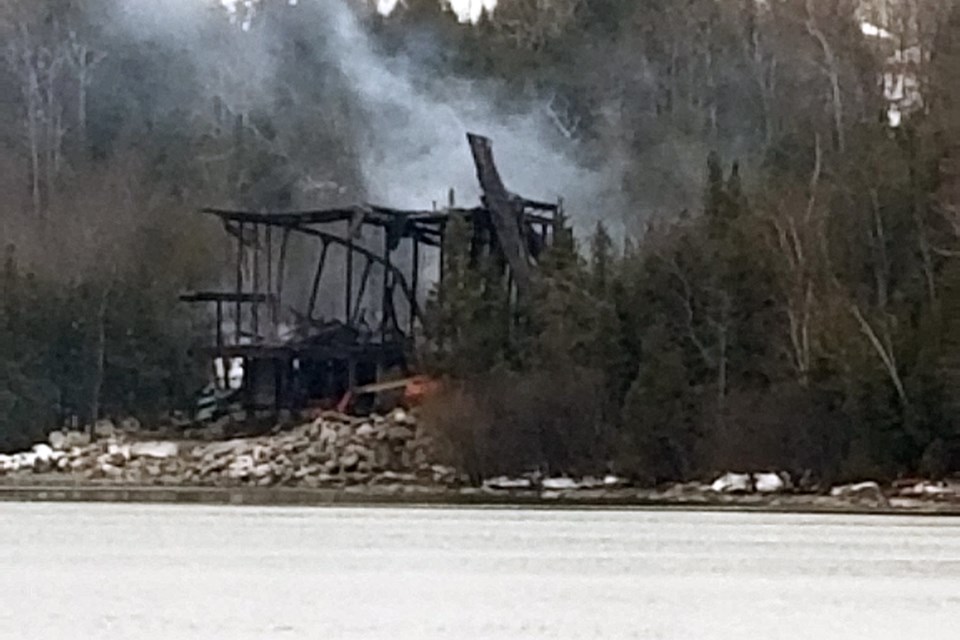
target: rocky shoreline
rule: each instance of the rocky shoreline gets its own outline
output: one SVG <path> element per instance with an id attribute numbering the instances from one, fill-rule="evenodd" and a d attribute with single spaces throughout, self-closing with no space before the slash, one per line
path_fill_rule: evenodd
<path id="1" fill-rule="evenodd" d="M 683 510 L 742 511 L 825 514 L 930 515 L 960 516 L 960 504 L 899 497 L 890 498 L 885 504 L 869 501 L 853 501 L 826 496 L 803 495 L 757 496 L 706 495 L 696 498 L 677 497 L 657 490 L 621 489 L 604 491 L 588 490 L 572 492 L 497 491 L 480 488 L 457 488 L 423 485 L 390 485 L 311 489 L 283 487 L 138 486 L 112 483 L 78 482 L 73 484 L 46 480 L 28 483 L 6 479 L 0 482 L 0 502 L 96 502 L 119 503 L 322 507 L 328 506 L 480 507 L 545 508 L 678 509 Z"/>
<path id="2" fill-rule="evenodd" d="M 398 409 L 389 415 L 358 418 L 326 412 L 312 421 L 287 428 L 278 428 L 268 434 L 225 440 L 205 441 L 178 439 L 150 440 L 143 434 L 120 430 L 110 423 L 100 423 L 93 429 L 93 436 L 78 432 L 53 432 L 46 443 L 36 444 L 31 451 L 0 457 L 0 479 L 28 480 L 42 478 L 79 482 L 150 486 L 269 487 L 281 486 L 307 488 L 335 487 L 361 484 L 426 483 L 445 485 L 456 483 L 458 479 L 455 469 L 430 463 L 431 440 L 422 434 L 413 415 Z"/>
<path id="3" fill-rule="evenodd" d="M 960 482 L 931 482 L 916 480 L 883 487 L 871 481 L 822 489 L 794 483 L 786 473 L 725 473 L 710 483 L 686 483 L 657 488 L 638 488 L 612 475 L 593 478 L 543 478 L 533 475 L 515 478 L 492 478 L 475 487 L 453 468 L 432 462 L 433 443 L 412 414 L 398 409 L 386 416 L 353 417 L 325 412 L 309 422 L 274 431 L 268 434 L 208 442 L 182 439 L 150 439 L 145 433 L 120 430 L 110 423 L 98 424 L 92 436 L 77 432 L 55 432 L 28 452 L 0 456 L 0 501 L 86 501 L 279 505 L 386 504 L 402 505 L 699 508 L 831 513 L 923 513 L 960 515 Z"/>

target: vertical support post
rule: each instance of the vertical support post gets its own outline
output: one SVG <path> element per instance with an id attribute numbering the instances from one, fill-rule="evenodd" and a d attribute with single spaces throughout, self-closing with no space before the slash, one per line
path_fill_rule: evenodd
<path id="1" fill-rule="evenodd" d="M 440 223 L 440 235 L 439 258 L 439 265 L 438 282 L 442 284 L 444 280 L 445 273 L 446 251 L 446 235 L 447 223 L 445 221 Z"/>
<path id="2" fill-rule="evenodd" d="M 351 223 L 347 221 L 347 245 L 346 268 L 345 305 L 346 325 L 351 326 L 353 322 L 352 313 L 353 287 L 353 261 L 354 257 L 353 244 L 353 237 L 351 233 Z"/>
<path id="3" fill-rule="evenodd" d="M 413 247 L 412 272 L 411 276 L 412 284 L 412 293 L 413 299 L 409 305 L 409 329 L 411 338 L 414 334 L 416 319 L 415 310 L 419 301 L 419 286 L 420 264 L 420 243 L 418 235 L 413 234 Z"/>
<path id="4" fill-rule="evenodd" d="M 229 389 L 229 365 L 224 355 L 223 314 L 223 300 L 219 297 L 216 301 L 216 335 L 217 357 L 219 359 L 222 370 L 222 378 L 216 367 L 216 362 L 213 366 L 217 385 L 222 381 L 222 389 Z"/>
<path id="5" fill-rule="evenodd" d="M 321 239 L 322 247 L 321 253 L 315 274 L 308 306 L 307 314 L 307 318 L 312 320 L 317 300 L 324 267 L 329 247 L 329 243 L 325 240 Z"/>
<path id="6" fill-rule="evenodd" d="M 389 242 L 390 240 L 388 230 L 384 227 L 383 234 L 383 240 L 384 275 L 382 285 L 381 316 L 381 336 L 383 341 L 385 341 L 387 331 L 388 313 L 391 307 L 389 298 L 391 291 L 389 286 L 389 282 L 391 275 L 391 254 Z"/>
<path id="7" fill-rule="evenodd" d="M 259 319 L 260 303 L 259 299 L 260 289 L 260 267 L 261 257 L 260 234 L 260 226 L 257 224 L 253 224 L 253 272 L 252 276 L 253 282 L 253 295 L 251 300 L 252 310 L 252 331 L 256 342 L 260 342 L 260 335 L 259 331 L 260 327 Z"/>
<path id="8" fill-rule="evenodd" d="M 456 205 L 456 198 L 455 189 L 451 187 L 448 194 L 448 205 L 449 209 L 447 217 L 439 224 L 440 236 L 438 276 L 438 282 L 442 285 L 445 279 L 446 269 L 446 252 L 447 248 L 446 244 L 447 222 L 452 212 Z M 442 302 L 443 287 L 440 286 L 439 290 Z"/>
<path id="9" fill-rule="evenodd" d="M 506 271 L 507 312 L 505 320 L 506 324 L 507 343 L 512 346 L 515 332 L 514 330 L 517 318 L 517 308 L 514 302 L 513 293 L 514 285 L 512 272 L 507 266 Z"/>
<path id="10" fill-rule="evenodd" d="M 274 376 L 274 394 L 273 409 L 275 414 L 281 410 L 290 407 L 283 401 L 286 395 L 286 391 L 283 376 L 284 367 L 289 371 L 289 364 L 287 359 L 283 358 L 272 359 Z"/>
<path id="11" fill-rule="evenodd" d="M 360 286 L 359 287 L 353 309 L 353 318 L 360 318 L 360 305 L 365 294 L 368 281 L 373 265 L 373 261 L 368 258 L 361 276 Z"/>
<path id="12" fill-rule="evenodd" d="M 285 276 L 285 268 L 287 251 L 290 233 L 290 227 L 285 227 L 282 235 L 276 278 L 277 278 L 276 297 L 274 305 L 276 318 L 274 322 L 277 329 L 279 338 L 279 315 L 282 308 L 283 288 Z"/>
<path id="13" fill-rule="evenodd" d="M 562 230 L 561 225 L 565 218 L 564 205 L 564 201 L 562 197 L 559 197 L 557 204 L 557 212 L 554 216 L 553 221 L 553 242 L 556 243 Z"/>
<path id="14" fill-rule="evenodd" d="M 216 344 L 218 351 L 222 351 L 224 342 L 223 337 L 223 328 L 222 324 L 223 320 L 223 302 L 221 299 L 217 299 L 216 304 Z"/>
<path id="15" fill-rule="evenodd" d="M 268 225 L 265 230 L 266 236 L 266 269 L 267 297 L 268 311 L 270 315 L 271 333 L 275 333 L 276 327 L 276 313 L 272 303 L 274 290 L 273 267 L 272 226 Z"/>
<path id="16" fill-rule="evenodd" d="M 238 222 L 239 235 L 237 242 L 236 283 L 236 292 L 237 296 L 235 306 L 235 340 L 238 345 L 241 340 L 241 319 L 242 309 L 241 296 L 243 292 L 243 237 L 245 226 L 243 222 Z"/>

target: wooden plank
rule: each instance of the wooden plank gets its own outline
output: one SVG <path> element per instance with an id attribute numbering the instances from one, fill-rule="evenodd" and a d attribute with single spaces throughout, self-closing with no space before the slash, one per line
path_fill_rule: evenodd
<path id="1" fill-rule="evenodd" d="M 514 200 L 504 186 L 494 161 L 491 141 L 487 138 L 474 134 L 468 134 L 468 139 L 475 163 L 480 184 L 483 191 L 485 204 L 489 208 L 491 220 L 498 237 L 499 242 L 517 285 L 518 291 L 522 294 L 529 290 L 532 276 L 529 255 L 521 234 L 520 220 L 523 213 L 522 204 Z"/>
<path id="2" fill-rule="evenodd" d="M 329 244 L 321 238 L 322 248 L 315 272 L 310 296 L 308 306 L 306 318 L 313 319 L 325 264 L 329 248 Z"/>
<path id="3" fill-rule="evenodd" d="M 248 304 L 256 302 L 263 303 L 270 302 L 275 297 L 266 293 L 244 293 L 228 292 L 200 291 L 198 292 L 185 293 L 180 296 L 180 301 L 190 303 L 207 303 L 211 302 L 226 303 L 241 303 Z"/>
<path id="4" fill-rule="evenodd" d="M 365 248 L 361 245 L 355 244 L 338 236 L 307 227 L 298 227 L 295 230 L 305 234 L 322 238 L 328 242 L 346 247 L 357 254 L 361 255 L 393 272 L 396 283 L 400 286 L 403 293 L 408 299 L 413 300 L 415 311 L 418 317 L 422 317 L 420 309 L 413 296 L 405 276 L 399 268 L 385 260 L 379 255 L 372 251 Z"/>

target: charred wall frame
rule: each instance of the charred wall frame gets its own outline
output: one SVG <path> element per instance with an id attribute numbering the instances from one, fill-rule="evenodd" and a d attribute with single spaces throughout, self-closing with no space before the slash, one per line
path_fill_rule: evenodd
<path id="1" fill-rule="evenodd" d="M 471 256 L 496 255 L 504 268 L 512 297 L 525 295 L 539 254 L 553 241 L 563 220 L 562 205 L 525 199 L 507 192 L 494 163 L 490 140 L 470 133 L 468 139 L 483 192 L 481 207 L 455 208 L 452 193 L 448 207 L 437 210 L 404 210 L 372 205 L 320 210 L 268 213 L 209 208 L 202 212 L 218 218 L 235 243 L 234 287 L 232 291 L 198 291 L 180 296 L 184 302 L 215 306 L 215 343 L 204 351 L 205 356 L 226 360 L 240 358 L 244 363 L 244 383 L 240 391 L 242 404 L 249 409 L 299 409 L 321 397 L 333 398 L 360 384 L 376 381 L 388 368 L 407 370 L 412 359 L 415 335 L 423 320 L 420 291 L 424 250 L 437 251 L 440 280 L 444 279 L 444 240 L 450 219 L 460 215 L 471 228 Z M 288 276 L 291 238 L 298 236 L 318 243 L 306 308 L 298 309 L 286 303 L 285 281 Z M 342 317 L 326 320 L 315 317 L 325 276 L 331 269 L 343 274 Z M 379 272 L 379 324 L 372 328 L 365 326 L 360 310 L 375 272 Z M 285 312 L 297 319 L 292 335 L 281 335 Z M 331 246 L 343 249 L 342 263 L 330 265 Z M 313 382 L 304 390 L 301 372 L 309 368 Z M 360 238 L 382 237 L 382 246 L 375 248 Z M 408 312 L 404 323 L 397 312 L 397 302 Z M 227 313 L 232 309 L 233 329 L 227 332 Z M 410 259 L 405 266 L 396 258 L 401 251 Z"/>

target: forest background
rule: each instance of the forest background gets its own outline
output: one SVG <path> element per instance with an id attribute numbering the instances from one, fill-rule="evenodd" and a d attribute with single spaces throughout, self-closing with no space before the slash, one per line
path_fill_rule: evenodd
<path id="1" fill-rule="evenodd" d="M 508 187 L 531 198 L 564 198 L 575 234 L 547 255 L 530 298 L 515 317 L 490 273 L 467 268 L 457 232 L 451 235 L 444 289 L 430 292 L 430 328 L 423 337 L 422 366 L 453 381 L 448 394 L 428 410 L 453 462 L 475 477 L 529 470 L 590 474 L 604 467 L 649 482 L 684 479 L 730 468 L 807 469 L 827 479 L 946 473 L 960 469 L 960 11 L 948 0 L 643 0 L 507 0 L 465 24 L 439 0 L 404 0 L 387 15 L 365 0 L 312 0 L 216 4 L 200 0 L 3 0 L 0 17 L 0 450 L 26 447 L 63 422 L 133 414 L 148 422 L 187 404 L 205 374 L 185 348 L 198 338 L 197 320 L 176 302 L 180 290 L 217 284 L 231 256 L 220 228 L 194 213 L 205 204 L 272 210 L 373 202 L 422 209 L 454 187 L 463 202 L 478 194 L 463 134 L 469 129 L 491 135 Z"/>

